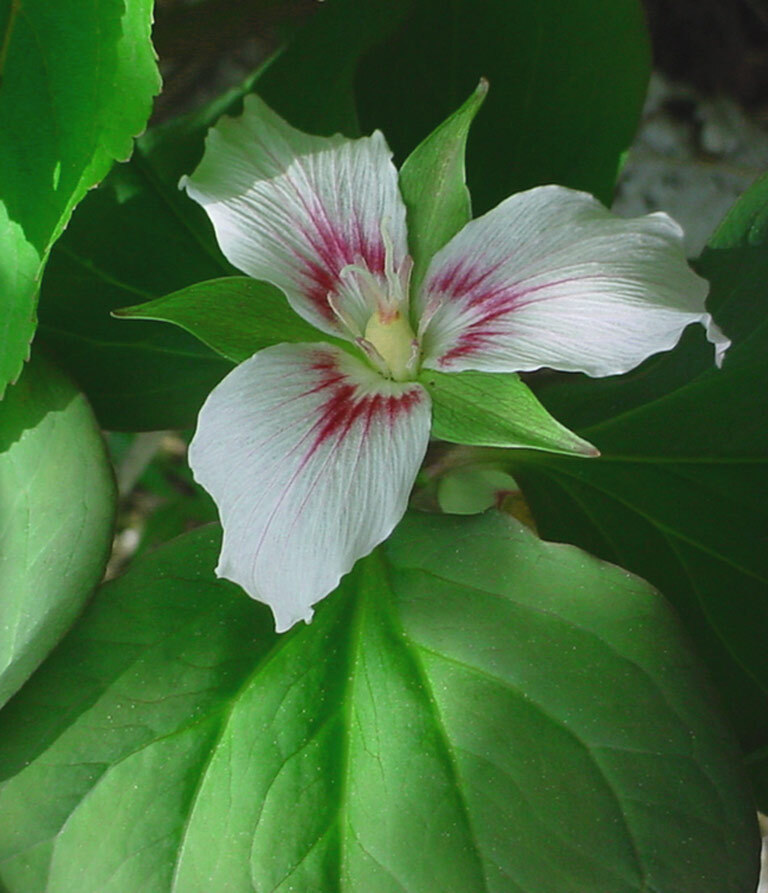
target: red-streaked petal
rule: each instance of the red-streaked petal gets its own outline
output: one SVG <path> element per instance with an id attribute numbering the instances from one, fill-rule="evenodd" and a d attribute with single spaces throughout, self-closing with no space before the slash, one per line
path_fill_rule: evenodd
<path id="1" fill-rule="evenodd" d="M 590 195 L 559 187 L 546 185 L 515 195 L 462 229 L 434 258 L 415 309 L 422 315 L 424 366 L 443 370 L 530 371 L 543 366 L 601 376 L 627 372 L 652 354 L 673 348 L 687 324 L 701 322 L 720 359 L 729 343 L 712 321 L 704 306 L 708 285 L 689 268 L 684 257 L 680 227 L 666 215 L 658 213 L 630 220 L 617 218 Z"/>
<path id="2" fill-rule="evenodd" d="M 396 271 L 403 265 L 407 250 L 405 212 L 390 151 L 381 132 L 354 141 L 338 135 L 328 138 L 307 135 L 290 126 L 254 95 L 245 98 L 243 116 L 236 118 L 223 117 L 208 134 L 203 159 L 193 174 L 181 181 L 190 196 L 205 208 L 214 226 L 221 251 L 234 265 L 252 277 L 271 282 L 283 290 L 294 309 L 309 322 L 328 334 L 348 336 L 328 301 L 329 292 L 338 311 L 362 332 L 374 308 L 354 275 L 340 280 L 340 272 L 346 265 L 362 265 L 384 284 L 386 247 L 381 225 L 388 230 L 392 245 L 391 261 Z"/>
<path id="3" fill-rule="evenodd" d="M 234 369 L 210 394 L 200 413 L 197 430 L 190 446 L 189 461 L 197 481 L 211 494 L 218 507 L 225 534 L 217 574 L 239 583 L 250 596 L 272 607 L 278 631 L 284 631 L 298 621 L 312 618 L 311 606 L 335 588 L 344 572 L 387 537 L 404 513 L 413 482 L 425 454 L 432 414 L 428 394 L 418 383 L 391 383 L 343 352 L 323 344 L 282 344 L 263 350 Z"/>

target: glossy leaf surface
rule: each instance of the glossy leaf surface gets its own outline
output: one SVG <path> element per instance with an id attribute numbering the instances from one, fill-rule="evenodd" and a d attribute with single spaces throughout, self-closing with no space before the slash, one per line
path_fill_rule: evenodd
<path id="1" fill-rule="evenodd" d="M 160 83 L 150 40 L 152 0 L 119 0 L 73 5 L 64 15 L 59 4 L 41 0 L 1 0 L 0 5 L 0 121 L 0 314 L 0 391 L 19 374 L 35 329 L 35 307 L 43 266 L 49 250 L 66 225 L 72 210 L 89 188 L 102 179 L 115 159 L 124 160 L 130 156 L 133 137 L 143 129 Z"/>
<path id="2" fill-rule="evenodd" d="M 545 544 L 514 522 L 494 513 L 469 519 L 410 515 L 386 547 L 361 563 L 318 611 L 313 623 L 276 638 L 266 610 L 211 574 L 219 546 L 215 527 L 188 534 L 137 563 L 125 577 L 104 587 L 71 635 L 0 718 L 1 774 L 0 878 L 10 892 L 96 893 L 319 890 L 376 891 L 583 891 L 587 893 L 748 893 L 754 886 L 758 858 L 754 813 L 744 791 L 734 747 L 707 693 L 701 673 L 664 601 L 638 580 L 571 547 Z"/>
<path id="3" fill-rule="evenodd" d="M 103 575 L 111 544 L 114 509 L 114 489 L 112 473 L 101 436 L 86 400 L 58 370 L 38 356 L 34 358 L 0 404 L 0 706 L 11 696 L 58 641 Z"/>
<path id="4" fill-rule="evenodd" d="M 747 751 L 768 744 L 768 653 L 764 647 L 768 610 L 768 553 L 765 548 L 768 433 L 765 425 L 764 386 L 768 372 L 768 246 L 765 220 L 768 213 L 768 181 L 762 180 L 736 205 L 696 266 L 711 281 L 710 310 L 733 342 L 721 371 L 713 367 L 711 347 L 698 332 L 689 331 L 676 350 L 653 359 L 630 375 L 602 380 L 555 380 L 537 394 L 557 419 L 592 441 L 603 455 L 588 462 L 551 456 L 515 456 L 514 476 L 522 484 L 544 537 L 574 543 L 646 577 L 672 600 L 717 679 Z"/>

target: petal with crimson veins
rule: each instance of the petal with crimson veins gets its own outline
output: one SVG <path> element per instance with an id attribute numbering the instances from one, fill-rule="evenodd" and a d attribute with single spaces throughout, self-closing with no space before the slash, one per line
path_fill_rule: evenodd
<path id="1" fill-rule="evenodd" d="M 389 535 L 406 510 L 409 494 L 427 448 L 431 417 L 429 396 L 419 383 L 392 383 L 341 350 L 322 344 L 282 344 L 263 350 L 237 367 L 215 388 L 202 408 L 189 456 L 196 480 L 211 494 L 218 507 L 225 534 L 217 574 L 240 584 L 248 594 L 272 607 L 278 631 L 284 631 L 298 621 L 312 618 L 311 606 L 335 588 L 343 574 Z"/>

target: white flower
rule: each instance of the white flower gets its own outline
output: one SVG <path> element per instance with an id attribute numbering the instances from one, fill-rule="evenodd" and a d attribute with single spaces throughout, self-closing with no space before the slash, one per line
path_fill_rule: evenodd
<path id="1" fill-rule="evenodd" d="M 602 376 L 626 372 L 654 353 L 672 348 L 689 322 L 703 322 L 720 359 L 728 344 L 703 308 L 708 285 L 685 264 L 679 226 L 663 213 L 630 220 L 617 219 L 590 195 L 555 186 L 538 187 L 514 196 L 464 227 L 432 260 L 419 291 L 411 293 L 405 210 L 389 148 L 380 132 L 358 140 L 312 137 L 293 128 L 252 95 L 239 119 L 224 118 L 208 135 L 203 161 L 183 186 L 210 216 L 223 254 L 241 271 L 280 287 L 295 311 L 318 329 L 318 344 L 280 344 L 261 351 L 234 369 L 211 393 L 201 411 L 189 458 L 196 479 L 212 494 L 220 513 L 225 537 L 217 571 L 272 608 L 278 632 L 312 616 L 311 606 L 333 590 L 344 573 L 388 536 L 401 517 L 428 443 L 431 415 L 429 395 L 415 379 L 419 370 L 513 372 L 547 367 Z M 358 346 L 358 357 L 322 341 L 322 332 Z"/>

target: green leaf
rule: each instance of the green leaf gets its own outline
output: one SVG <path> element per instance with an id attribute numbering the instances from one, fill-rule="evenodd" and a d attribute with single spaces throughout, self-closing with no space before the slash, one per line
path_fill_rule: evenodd
<path id="1" fill-rule="evenodd" d="M 650 59 L 642 6 L 637 0 L 575 0 L 564 5 L 560 0 L 452 0 L 417 0 L 393 37 L 367 55 L 356 79 L 359 112 L 364 132 L 375 126 L 383 130 L 397 154 L 403 155 L 458 105 L 482 76 L 490 82 L 489 101 L 473 129 L 468 156 L 468 180 L 476 212 L 482 213 L 512 193 L 538 184 L 555 183 L 587 190 L 610 204 L 621 155 L 634 137 L 647 86 Z"/>
<path id="2" fill-rule="evenodd" d="M 142 321 L 130 323 L 110 317 L 113 309 L 160 297 L 201 280 L 207 280 L 236 272 L 220 255 L 204 212 L 198 213 L 176 187 L 179 178 L 161 180 L 139 144 L 130 163 L 116 168 L 100 188 L 91 193 L 83 202 L 51 256 L 41 294 L 40 335 L 46 347 L 73 376 L 92 402 L 102 427 L 112 430 L 144 430 L 191 427 L 205 397 L 232 366 L 189 334 L 168 325 Z"/>
<path id="3" fill-rule="evenodd" d="M 697 269 L 711 281 L 710 310 L 733 342 L 721 371 L 714 368 L 712 350 L 699 330 L 689 330 L 676 350 L 652 359 L 630 375 L 599 380 L 576 377 L 555 378 L 537 393 L 545 406 L 566 424 L 597 445 L 603 456 L 590 462 L 551 456 L 515 455 L 508 467 L 526 494 L 543 536 L 575 544 L 646 577 L 674 602 L 719 685 L 747 752 L 768 744 L 768 652 L 765 647 L 768 563 L 764 532 L 768 529 L 768 508 L 763 496 L 768 489 L 768 431 L 765 425 L 765 383 L 768 372 L 768 233 L 758 220 L 768 212 L 768 179 L 763 179 L 738 202 L 699 261 Z"/>
<path id="4" fill-rule="evenodd" d="M 0 337 L 0 391 L 19 374 L 35 330 L 35 306 L 42 269 L 51 246 L 64 229 L 75 205 L 106 173 L 115 159 L 124 160 L 131 154 L 132 138 L 143 129 L 160 84 L 150 40 L 152 0 L 111 0 L 95 4 L 77 4 L 64 15 L 59 5 L 43 0 L 0 0 L 0 118 L 3 122 L 0 137 L 0 315 L 5 320 Z"/>
<path id="5" fill-rule="evenodd" d="M 188 534 L 135 564 L 125 577 L 105 586 L 60 648 L 0 717 L 2 788 L 0 792 L 0 877 L 9 893 L 77 893 L 309 891 L 536 891 L 750 893 L 756 882 L 759 840 L 735 749 L 708 693 L 701 672 L 665 602 L 640 581 L 571 547 L 548 545 L 509 519 L 494 513 L 467 519 L 427 516 L 408 517 L 387 547 L 357 565 L 338 591 L 320 605 L 313 623 L 275 637 L 267 610 L 212 574 L 220 540 L 212 527 Z"/>
<path id="6" fill-rule="evenodd" d="M 488 91 L 488 83 L 482 79 L 474 92 L 463 105 L 424 140 L 408 157 L 400 170 L 399 185 L 407 210 L 408 237 L 410 253 L 414 260 L 412 289 L 417 292 L 432 256 L 442 247 L 471 219 L 471 200 L 465 181 L 465 149 L 470 126 Z"/>
<path id="7" fill-rule="evenodd" d="M 505 472 L 490 468 L 459 468 L 446 474 L 439 479 L 436 496 L 441 511 L 448 514 L 476 514 L 498 505 L 510 493 L 518 490 L 517 485 L 513 478 Z"/>
<path id="8" fill-rule="evenodd" d="M 232 365 L 184 331 L 153 322 L 126 323 L 110 316 L 112 310 L 161 297 L 198 282 L 238 273 L 219 252 L 211 224 L 204 211 L 177 188 L 180 176 L 192 171 L 201 158 L 206 130 L 222 113 L 236 114 L 262 71 L 258 70 L 239 87 L 220 96 L 200 110 L 153 129 L 140 139 L 129 163 L 120 166 L 84 200 L 52 254 L 40 299 L 40 334 L 46 346 L 78 382 L 93 405 L 103 428 L 132 431 L 192 427 L 202 402 Z"/>
<path id="9" fill-rule="evenodd" d="M 0 706 L 16 691 L 64 633 L 103 574 L 111 544 L 114 509 L 114 484 L 104 445 L 86 400 L 55 368 L 39 357 L 35 357 L 0 405 Z"/>
<path id="10" fill-rule="evenodd" d="M 330 135 L 339 132 L 351 137 L 360 135 L 354 90 L 360 56 L 394 31 L 411 9 L 415 0 L 332 0 L 316 10 L 308 24 L 301 29 L 288 46 L 268 67 L 259 82 L 258 92 L 266 102 L 296 127 L 311 133 Z"/>
<path id="11" fill-rule="evenodd" d="M 241 362 L 263 348 L 282 342 L 294 343 L 332 340 L 305 321 L 291 308 L 281 290 L 268 283 L 241 276 L 221 278 L 199 283 L 150 302 L 116 310 L 113 315 L 121 317 L 167 321 L 178 325 L 226 358 L 236 363 Z"/>
<path id="12" fill-rule="evenodd" d="M 298 127 L 324 134 L 340 129 L 349 134 L 380 128 L 401 160 L 460 105 L 483 76 L 491 85 L 487 106 L 473 129 L 468 156 L 468 179 L 476 211 L 484 212 L 513 192 L 548 182 L 587 190 L 610 203 L 622 152 L 630 145 L 636 129 L 650 71 L 650 56 L 642 5 L 638 0 L 516 0 L 333 0 L 323 5 L 289 48 L 266 73 L 258 88 L 263 98 Z"/>
<path id="13" fill-rule="evenodd" d="M 516 374 L 487 373 L 472 371 L 456 373 L 442 373 L 424 369 L 419 378 L 432 397 L 433 413 L 432 433 L 435 438 L 456 443 L 480 446 L 527 448 L 588 456 L 599 455 L 591 444 L 577 436 L 554 419 Z"/>

